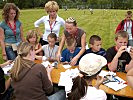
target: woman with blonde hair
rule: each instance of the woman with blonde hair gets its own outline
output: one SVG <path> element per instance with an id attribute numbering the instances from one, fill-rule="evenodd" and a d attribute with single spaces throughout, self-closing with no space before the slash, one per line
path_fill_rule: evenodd
<path id="1" fill-rule="evenodd" d="M 25 40 L 23 36 L 23 30 L 22 25 L 18 18 L 19 18 L 19 16 L 20 12 L 18 7 L 13 3 L 6 3 L 3 9 L 2 14 L 3 20 L 0 24 L 0 30 L 1 36 L 0 34 L 0 39 L 2 50 L 2 55 L 4 60 L 14 60 L 16 58 L 17 54 L 16 49 L 17 51 L 17 47 L 20 42 Z"/>
<path id="2" fill-rule="evenodd" d="M 51 33 L 55 33 L 59 39 L 59 37 L 60 27 L 62 26 L 64 27 L 65 22 L 62 18 L 57 15 L 58 9 L 59 11 L 59 7 L 57 3 L 58 2 L 52 1 L 48 1 L 45 5 L 45 6 L 44 8 L 48 15 L 46 16 L 44 16 L 36 21 L 34 24 L 34 25 L 39 33 L 41 38 L 40 41 L 41 45 L 49 44 L 48 43 L 47 36 Z M 39 25 L 42 23 L 44 23 L 45 27 L 44 34 L 41 33 L 39 27 Z M 59 45 L 59 42 L 57 42 L 56 45 Z"/>
<path id="3" fill-rule="evenodd" d="M 46 99 L 53 100 L 63 100 L 62 97 L 64 97 L 65 93 L 62 91 L 57 92 L 54 94 L 48 97 L 47 98 L 46 94 L 50 94 L 53 90 L 53 88 L 50 73 L 53 68 L 53 67 L 50 66 L 45 69 L 45 68 L 42 64 L 38 64 L 34 63 L 35 55 L 35 51 L 33 46 L 27 42 L 22 42 L 18 47 L 17 53 L 19 54 L 15 60 L 15 62 L 13 68 L 11 70 L 11 76 L 12 80 L 11 84 L 14 89 L 14 95 L 16 100 L 48 100 Z M 52 97 L 56 99 L 51 99 Z"/>

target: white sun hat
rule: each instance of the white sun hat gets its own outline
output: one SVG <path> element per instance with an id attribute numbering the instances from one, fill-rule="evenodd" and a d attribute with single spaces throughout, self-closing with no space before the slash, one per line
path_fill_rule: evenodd
<path id="1" fill-rule="evenodd" d="M 99 70 L 100 72 L 101 68 L 107 64 L 107 60 L 102 56 L 92 53 L 91 53 L 84 55 L 79 62 L 79 70 L 87 74 L 89 75 L 87 76 L 90 76 L 95 75 Z"/>

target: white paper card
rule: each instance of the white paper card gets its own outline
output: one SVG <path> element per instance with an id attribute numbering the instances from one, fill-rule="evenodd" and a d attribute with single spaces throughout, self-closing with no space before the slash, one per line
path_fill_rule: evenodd
<path id="1" fill-rule="evenodd" d="M 62 66 L 66 69 L 70 68 L 72 67 L 68 64 L 66 64 Z"/>
<path id="2" fill-rule="evenodd" d="M 8 75 L 9 74 L 8 71 L 13 67 L 14 63 L 7 65 L 2 68 L 4 72 L 4 74 Z"/>

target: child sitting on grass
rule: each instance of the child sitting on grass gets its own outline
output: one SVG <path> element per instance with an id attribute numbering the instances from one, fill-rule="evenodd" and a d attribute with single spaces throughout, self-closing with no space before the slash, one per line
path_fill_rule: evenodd
<path id="1" fill-rule="evenodd" d="M 54 33 L 50 33 L 48 36 L 48 43 L 50 44 L 44 45 L 40 48 L 40 49 L 36 51 L 36 54 L 43 50 L 44 54 L 44 56 L 36 56 L 36 59 L 42 60 L 46 60 L 51 61 L 51 62 L 56 61 L 56 55 L 58 48 L 58 47 L 59 46 L 55 45 L 57 38 L 56 34 Z"/>

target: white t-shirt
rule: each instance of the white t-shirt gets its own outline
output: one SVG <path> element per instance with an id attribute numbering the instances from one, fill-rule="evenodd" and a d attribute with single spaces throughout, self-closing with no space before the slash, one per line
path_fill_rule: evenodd
<path id="1" fill-rule="evenodd" d="M 44 52 L 44 56 L 48 58 L 48 57 L 52 58 L 56 58 L 56 54 L 58 50 L 58 46 L 57 45 L 53 46 L 55 47 L 51 49 L 49 46 L 49 44 L 45 45 L 43 45 L 42 48 Z"/>
<path id="2" fill-rule="evenodd" d="M 92 87 L 88 86 L 87 90 L 87 94 L 82 98 L 79 100 L 106 100 L 107 98 L 106 93 L 102 90 L 101 89 L 97 89 L 94 87 Z"/>
<path id="3" fill-rule="evenodd" d="M 129 36 L 129 40 L 132 40 L 133 39 L 132 36 L 132 21 L 126 21 L 124 25 L 124 31 L 127 31 Z"/>
<path id="4" fill-rule="evenodd" d="M 58 37 L 59 37 L 59 33 L 60 29 L 61 26 L 65 27 L 65 22 L 62 18 L 57 15 L 55 23 L 54 21 L 53 24 L 52 24 L 50 29 L 49 19 L 49 15 L 45 16 L 44 16 L 35 22 L 34 25 L 36 27 L 40 27 L 38 26 L 42 23 L 44 23 L 44 27 L 45 31 L 44 29 L 43 40 L 46 41 L 47 41 L 47 36 L 51 33 L 51 29 L 52 27 L 52 32 L 56 34 L 57 36 Z"/>

